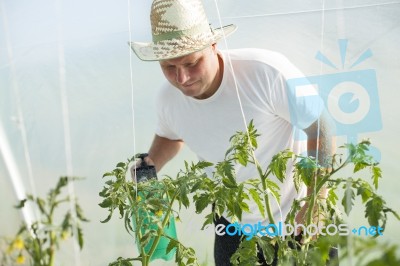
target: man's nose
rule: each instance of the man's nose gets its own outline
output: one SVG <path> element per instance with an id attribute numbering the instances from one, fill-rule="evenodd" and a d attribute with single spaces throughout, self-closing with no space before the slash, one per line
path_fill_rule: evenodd
<path id="1" fill-rule="evenodd" d="M 189 75 L 188 71 L 184 68 L 177 68 L 176 71 L 176 82 L 179 84 L 184 84 L 188 79 L 189 81 Z"/>

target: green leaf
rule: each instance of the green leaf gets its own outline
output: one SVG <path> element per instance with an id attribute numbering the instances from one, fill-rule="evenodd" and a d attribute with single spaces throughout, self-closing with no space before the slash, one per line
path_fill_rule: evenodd
<path id="1" fill-rule="evenodd" d="M 112 212 L 110 212 L 110 213 L 107 217 L 107 218 L 99 222 L 103 223 L 107 223 L 109 220 L 110 222 L 110 220 L 112 216 Z"/>
<path id="2" fill-rule="evenodd" d="M 109 186 L 113 186 L 115 182 L 113 180 L 109 180 L 104 183 Z"/>
<path id="3" fill-rule="evenodd" d="M 256 149 L 258 146 L 258 144 L 256 138 L 251 137 L 250 141 L 252 146 L 254 146 L 252 147 Z"/>
<path id="4" fill-rule="evenodd" d="M 239 204 L 234 204 L 233 207 L 233 214 L 240 220 L 242 220 L 242 215 L 243 209 L 242 211 L 242 206 L 239 202 Z"/>
<path id="5" fill-rule="evenodd" d="M 334 205 L 336 205 L 336 203 L 338 199 L 338 198 L 337 194 L 336 194 L 334 189 L 330 189 L 328 192 L 328 200 Z"/>
<path id="6" fill-rule="evenodd" d="M 347 186 L 341 203 L 344 208 L 346 214 L 347 214 L 348 216 L 351 211 L 354 204 L 355 194 L 353 189 L 349 186 Z"/>
<path id="7" fill-rule="evenodd" d="M 271 180 L 267 178 L 264 182 L 268 192 L 272 193 L 272 194 L 277 201 L 279 204 L 280 202 L 280 196 L 279 192 L 280 188 L 276 183 Z"/>
<path id="8" fill-rule="evenodd" d="M 242 201 L 238 203 L 240 204 L 239 205 L 242 211 L 244 211 L 250 213 L 250 210 L 248 204 Z"/>
<path id="9" fill-rule="evenodd" d="M 192 187 L 190 191 L 190 193 L 196 192 L 198 190 L 202 187 L 204 181 L 202 180 L 198 180 Z"/>
<path id="10" fill-rule="evenodd" d="M 107 188 L 105 187 L 103 187 L 103 189 L 100 193 L 99 191 L 99 196 L 104 197 L 108 197 L 110 195 Z"/>
<path id="11" fill-rule="evenodd" d="M 360 182 L 357 188 L 357 195 L 361 195 L 362 201 L 362 203 L 364 203 L 368 200 L 370 199 L 370 198 L 373 194 L 371 186 L 366 182 L 362 180 L 360 180 Z"/>
<path id="12" fill-rule="evenodd" d="M 258 238 L 258 237 L 256 238 L 258 246 L 260 247 L 263 255 L 267 264 L 272 264 L 273 261 L 275 256 L 275 250 L 273 246 L 270 242 L 270 241 L 271 240 L 266 237 Z"/>
<path id="13" fill-rule="evenodd" d="M 382 178 L 382 173 L 381 169 L 377 166 L 373 166 L 372 169 L 373 174 L 372 176 L 373 182 L 375 189 L 378 189 L 378 186 L 379 178 Z"/>
<path id="14" fill-rule="evenodd" d="M 71 227 L 71 219 L 72 219 L 70 211 L 69 213 L 68 211 L 64 217 L 63 221 L 61 225 L 63 231 L 67 231 L 68 228 Z"/>
<path id="15" fill-rule="evenodd" d="M 18 205 L 15 206 L 15 208 L 19 209 L 23 208 L 27 200 L 28 199 L 24 199 L 20 201 Z"/>
<path id="16" fill-rule="evenodd" d="M 246 166 L 247 164 L 247 156 L 243 153 L 237 153 L 236 156 L 236 158 L 241 165 Z"/>
<path id="17" fill-rule="evenodd" d="M 38 197 L 36 200 L 36 202 L 42 214 L 46 214 L 45 205 L 45 201 L 42 199 Z"/>
<path id="18" fill-rule="evenodd" d="M 385 203 L 381 197 L 377 196 L 375 196 L 370 200 L 366 203 L 365 208 L 366 206 L 365 212 L 365 216 L 371 226 L 377 226 L 379 225 L 379 221 L 384 218 L 383 215 L 383 209 L 384 203 Z"/>
<path id="19" fill-rule="evenodd" d="M 208 194 L 201 194 L 198 198 L 194 199 L 195 201 L 195 205 L 196 213 L 200 213 L 209 205 L 210 201 L 210 199 L 209 201 L 210 195 Z"/>
<path id="20" fill-rule="evenodd" d="M 146 232 L 140 239 L 140 244 L 141 246 L 145 246 L 150 242 L 151 238 L 157 235 L 156 231 L 154 230 L 150 230 Z"/>
<path id="21" fill-rule="evenodd" d="M 121 168 L 125 168 L 126 167 L 126 163 L 122 162 L 120 162 L 115 166 Z"/>
<path id="22" fill-rule="evenodd" d="M 132 220 L 135 219 L 131 216 L 133 216 L 133 211 L 126 211 L 125 214 L 124 219 L 124 223 L 125 229 L 129 234 L 134 231 L 132 226 L 133 222 Z"/>
<path id="23" fill-rule="evenodd" d="M 75 207 L 77 218 L 81 221 L 86 222 L 90 222 L 89 221 L 88 219 L 84 217 L 82 208 L 80 206 L 77 202 L 75 205 Z"/>
<path id="24" fill-rule="evenodd" d="M 119 206 L 118 204 L 118 207 L 120 215 L 120 219 L 124 217 L 124 207 L 121 203 Z"/>
<path id="25" fill-rule="evenodd" d="M 297 192 L 299 192 L 300 186 L 301 188 L 302 181 L 301 176 L 298 171 L 294 171 L 293 179 L 296 191 Z"/>
<path id="26" fill-rule="evenodd" d="M 295 164 L 295 168 L 298 173 L 299 176 L 304 183 L 307 187 L 310 187 L 314 178 L 314 174 L 316 173 L 317 165 L 314 159 L 313 159 L 309 157 L 305 157 Z"/>
<path id="27" fill-rule="evenodd" d="M 363 161 L 359 161 L 361 162 L 357 162 L 355 163 L 353 172 L 355 173 L 367 167 L 368 166 L 370 165 L 366 163 Z"/>
<path id="28" fill-rule="evenodd" d="M 111 206 L 113 202 L 110 198 L 107 198 L 103 200 L 99 205 L 99 206 L 103 208 L 107 208 Z"/>
<path id="29" fill-rule="evenodd" d="M 157 210 L 162 209 L 164 204 L 165 204 L 165 200 L 163 199 L 152 197 L 147 199 L 147 208 L 154 210 Z"/>
<path id="30" fill-rule="evenodd" d="M 217 164 L 217 171 L 221 176 L 226 177 L 232 182 L 230 183 L 236 183 L 235 176 L 234 178 L 235 173 L 234 171 L 234 167 L 231 161 L 224 161 Z"/>
<path id="31" fill-rule="evenodd" d="M 114 173 L 112 172 L 108 172 L 104 174 L 103 174 L 102 178 L 103 176 L 103 178 L 107 176 L 114 176 Z"/>
<path id="32" fill-rule="evenodd" d="M 288 150 L 284 150 L 274 155 L 268 167 L 273 175 L 277 177 L 282 183 L 285 178 L 286 178 L 286 172 L 288 160 L 292 158 L 293 154 L 294 153 Z"/>
<path id="33" fill-rule="evenodd" d="M 178 193 L 176 198 L 181 205 L 181 203 L 187 208 L 188 208 L 190 204 L 188 196 L 188 188 L 189 188 L 188 184 L 186 180 L 181 180 L 183 181 L 179 182 L 177 190 Z M 167 206 L 169 204 L 168 201 L 166 202 Z"/>
<path id="34" fill-rule="evenodd" d="M 241 241 L 239 247 L 236 251 L 232 256 L 230 260 L 230 262 L 234 265 L 239 265 L 250 266 L 257 265 L 258 260 L 257 253 L 257 243 L 256 236 L 251 239 L 245 241 Z"/>
<path id="35" fill-rule="evenodd" d="M 78 237 L 78 241 L 80 249 L 82 250 L 84 243 L 83 235 L 83 231 L 82 231 L 81 227 L 78 226 L 77 229 L 78 236 L 76 237 Z"/>
<path id="36" fill-rule="evenodd" d="M 293 200 L 293 202 L 290 210 L 286 217 L 286 223 L 294 224 L 295 222 L 295 218 L 298 213 L 299 210 L 301 209 L 300 202 L 299 200 Z"/>
<path id="37" fill-rule="evenodd" d="M 265 218 L 265 211 L 264 206 L 258 193 L 256 189 L 252 188 L 248 190 L 252 198 L 257 205 L 260 212 L 263 217 Z"/>
<path id="38" fill-rule="evenodd" d="M 198 169 L 203 169 L 208 167 L 213 166 L 213 163 L 205 161 L 199 161 L 196 166 L 197 166 Z"/>
<path id="39" fill-rule="evenodd" d="M 222 182 L 226 187 L 231 188 L 237 188 L 237 186 L 236 182 L 233 183 L 230 179 L 226 178 L 222 178 Z"/>
<path id="40" fill-rule="evenodd" d="M 167 254 L 172 251 L 172 250 L 178 246 L 178 242 L 177 241 L 173 239 L 169 239 L 169 242 L 166 249 L 166 254 Z"/>
<path id="41" fill-rule="evenodd" d="M 60 177 L 60 178 L 57 184 L 55 191 L 56 191 L 56 195 L 58 195 L 62 187 L 66 186 L 68 183 L 68 177 Z"/>
<path id="42" fill-rule="evenodd" d="M 185 159 L 184 163 L 186 172 L 187 171 L 188 173 L 189 169 L 189 166 L 187 161 Z"/>
<path id="43" fill-rule="evenodd" d="M 214 218 L 214 213 L 211 213 L 205 216 L 205 220 L 201 228 L 201 230 L 204 230 L 205 227 L 210 224 L 213 224 Z"/>

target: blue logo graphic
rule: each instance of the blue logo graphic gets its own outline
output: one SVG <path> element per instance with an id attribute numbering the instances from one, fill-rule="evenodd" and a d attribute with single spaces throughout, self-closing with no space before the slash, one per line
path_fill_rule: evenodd
<path id="1" fill-rule="evenodd" d="M 321 108 L 317 103 L 316 98 L 322 99 L 324 105 L 336 124 L 336 136 L 346 136 L 348 142 L 356 142 L 359 134 L 378 131 L 382 129 L 382 122 L 379 104 L 379 99 L 376 75 L 376 71 L 372 69 L 358 70 L 350 70 L 372 56 L 372 52 L 368 48 L 349 68 L 349 70 L 337 73 L 291 79 L 287 81 L 289 92 L 289 96 L 291 119 L 294 124 L 298 124 L 299 117 L 298 112 L 299 102 L 310 102 L 315 105 L 315 109 Z M 342 65 L 342 69 L 344 69 L 348 40 L 339 40 L 339 46 Z M 316 59 L 329 66 L 338 70 L 339 68 L 320 52 L 317 52 Z M 374 156 L 375 160 L 380 161 L 380 152 L 375 148 L 371 147 L 370 153 Z"/>

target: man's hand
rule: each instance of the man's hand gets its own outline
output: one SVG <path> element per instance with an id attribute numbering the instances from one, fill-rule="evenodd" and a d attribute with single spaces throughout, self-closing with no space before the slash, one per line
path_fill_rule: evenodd
<path id="1" fill-rule="evenodd" d="M 143 161 L 141 160 L 143 159 L 138 159 L 135 164 L 130 168 L 131 176 L 133 181 L 136 182 L 137 178 L 136 177 L 136 169 L 140 167 Z M 146 156 L 145 158 L 144 156 L 144 161 L 147 165 L 152 166 L 154 166 L 154 163 L 152 159 L 148 156 Z"/>
<path id="2" fill-rule="evenodd" d="M 321 211 L 319 206 L 318 201 L 322 201 L 326 200 L 327 194 L 327 190 L 323 187 L 322 190 L 319 194 L 315 202 L 315 204 L 312 212 L 312 219 L 311 223 L 319 227 L 320 225 L 324 225 L 326 221 L 326 217 L 324 215 Z M 309 207 L 309 203 L 307 202 L 301 207 L 300 211 L 297 214 L 295 218 L 295 223 L 297 224 L 301 224 L 305 226 L 307 225 L 307 214 Z M 302 230 L 299 226 L 296 231 L 295 234 L 297 235 L 301 234 Z M 316 234 L 311 238 L 315 239 L 319 236 Z M 303 243 L 304 239 L 303 237 L 300 242 Z M 302 234 L 306 236 L 305 232 Z"/>
<path id="3" fill-rule="evenodd" d="M 151 146 L 148 152 L 148 157 L 145 158 L 145 162 L 149 165 L 155 166 L 156 172 L 158 173 L 166 163 L 170 160 L 180 151 L 184 144 L 183 140 L 172 140 L 162 137 L 155 135 Z M 131 170 L 132 176 L 134 176 L 134 170 L 141 165 L 139 160 Z"/>

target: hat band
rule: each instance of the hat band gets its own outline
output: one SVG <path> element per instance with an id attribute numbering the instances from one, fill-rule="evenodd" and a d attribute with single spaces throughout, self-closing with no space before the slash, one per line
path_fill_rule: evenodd
<path id="1" fill-rule="evenodd" d="M 153 33 L 153 42 L 158 42 L 167 40 L 178 39 L 184 36 L 192 36 L 198 34 L 207 32 L 211 33 L 212 31 L 209 25 L 204 23 L 195 26 L 191 28 L 183 30 L 167 32 L 160 34 L 154 35 Z"/>

